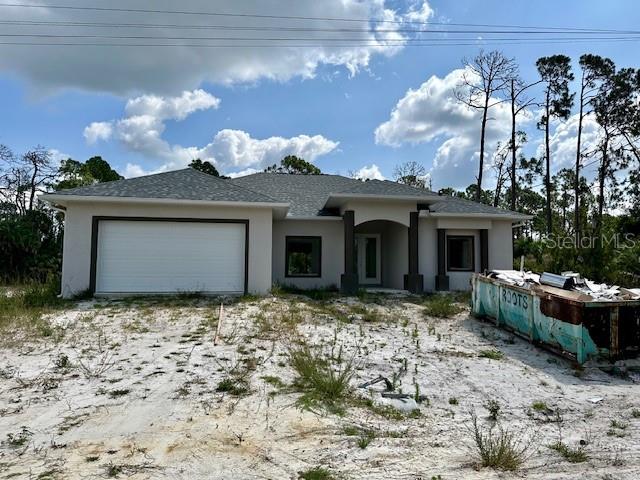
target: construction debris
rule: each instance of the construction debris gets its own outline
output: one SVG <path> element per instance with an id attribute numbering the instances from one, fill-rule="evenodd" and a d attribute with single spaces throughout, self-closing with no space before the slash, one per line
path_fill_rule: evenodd
<path id="1" fill-rule="evenodd" d="M 541 275 L 531 272 L 511 270 L 492 270 L 487 277 L 500 280 L 508 284 L 530 289 L 535 286 L 546 286 L 542 290 L 579 301 L 613 301 L 636 300 L 640 299 L 640 288 L 628 289 L 614 285 L 600 284 L 581 277 L 577 272 L 564 272 L 560 275 L 545 272 Z M 579 292 L 580 295 L 572 295 L 567 292 Z"/>

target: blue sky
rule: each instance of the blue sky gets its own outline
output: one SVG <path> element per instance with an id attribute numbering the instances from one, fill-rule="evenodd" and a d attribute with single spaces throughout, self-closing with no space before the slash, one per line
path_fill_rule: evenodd
<path id="1" fill-rule="evenodd" d="M 447 100 L 462 58 L 474 56 L 481 48 L 496 48 L 517 59 L 524 79 L 536 79 L 535 59 L 560 52 L 575 60 L 585 51 L 611 57 L 618 67 L 637 67 L 638 42 L 609 42 L 595 41 L 551 44 L 493 45 L 403 47 L 389 55 L 374 49 L 344 49 L 336 59 L 327 48 L 271 49 L 213 49 L 192 60 L 185 49 L 26 46 L 0 45 L 0 142 L 20 152 L 38 143 L 81 161 L 100 154 L 123 174 L 132 175 L 184 166 L 189 155 L 208 156 L 226 172 L 253 171 L 289 152 L 304 154 L 326 172 L 346 173 L 375 165 L 382 176 L 391 177 L 394 165 L 407 161 L 418 161 L 431 171 L 435 189 L 445 186 L 464 187 L 473 181 L 477 159 L 476 118 L 453 117 Z M 640 9 L 636 1 L 459 1 L 355 2 L 346 8 L 342 2 L 327 1 L 322 11 L 303 3 L 293 14 L 285 1 L 243 3 L 242 13 L 363 18 L 417 19 L 437 22 L 615 29 L 636 29 L 640 22 Z M 166 22 L 168 17 L 92 12 L 29 10 L 6 7 L 0 11 L 12 19 L 32 19 Z M 557 133 L 555 168 L 563 167 L 571 156 L 571 127 L 563 126 Z M 239 12 L 235 2 L 221 2 L 214 8 L 209 1 L 180 1 L 180 10 Z M 410 97 L 420 108 L 417 114 L 399 108 L 394 121 L 392 111 L 410 89 L 416 90 L 431 79 L 422 92 Z M 140 1 L 107 3 L 111 6 L 124 5 L 142 8 L 178 9 L 178 3 Z M 530 132 L 527 152 L 535 155 L 540 139 L 533 112 L 524 127 Z M 503 117 L 496 111 L 490 147 L 504 137 Z M 238 19 L 204 19 L 189 17 L 175 20 L 191 24 L 195 22 L 238 23 Z M 95 122 L 100 133 L 92 142 L 85 129 Z M 423 133 L 410 138 L 405 134 L 413 121 Z M 192 103 L 185 110 L 171 102 L 177 97 Z M 127 103 L 143 97 L 142 104 L 127 110 Z M 18 32 L 14 26 L 0 26 L 6 32 Z M 186 92 L 201 91 L 193 97 L 180 97 Z M 48 27 L 30 27 L 35 34 Z M 65 5 L 87 5 L 69 0 Z M 387 121 L 384 133 L 375 133 Z M 51 0 L 38 3 L 62 4 Z"/>

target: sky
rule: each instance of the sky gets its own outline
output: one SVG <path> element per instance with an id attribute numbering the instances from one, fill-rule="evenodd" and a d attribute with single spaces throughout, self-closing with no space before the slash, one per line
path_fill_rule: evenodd
<path id="1" fill-rule="evenodd" d="M 353 174 L 369 178 L 392 178 L 395 164 L 418 161 L 430 172 L 433 188 L 466 188 L 478 174 L 479 114 L 461 106 L 452 94 L 462 79 L 463 58 L 474 57 L 481 50 L 498 49 L 517 60 L 524 81 L 537 81 L 535 62 L 539 57 L 560 53 L 571 56 L 577 74 L 579 55 L 589 52 L 609 57 L 620 67 L 638 67 L 638 41 L 612 40 L 609 35 L 565 34 L 567 28 L 634 30 L 640 23 L 640 5 L 634 0 L 501 1 L 387 0 L 278 0 L 160 1 L 0 0 L 0 141 L 19 153 L 38 144 L 50 149 L 57 160 L 69 157 L 82 161 L 99 154 L 125 177 L 182 168 L 194 157 L 213 162 L 224 174 L 236 175 L 258 171 L 292 153 L 315 163 L 324 173 Z M 566 122 L 554 122 L 552 136 L 553 171 L 570 165 L 575 157 L 575 114 Z M 508 138 L 510 125 L 506 106 L 492 110 L 487 135 L 489 153 Z M 539 112 L 533 108 L 521 117 L 521 127 L 528 132 L 527 156 L 538 153 L 543 135 L 535 128 Z M 510 31 L 517 27 L 559 28 L 548 34 L 523 34 L 520 28 L 493 41 L 486 29 Z M 589 120 L 584 131 L 587 145 L 597 140 L 597 125 Z M 563 39 L 523 42 L 523 38 Z M 214 47 L 193 47 L 194 43 L 218 44 Z M 486 187 L 493 182 L 488 164 Z M 478 25 L 505 25 L 494 29 Z M 461 28 L 467 33 L 450 33 Z"/>

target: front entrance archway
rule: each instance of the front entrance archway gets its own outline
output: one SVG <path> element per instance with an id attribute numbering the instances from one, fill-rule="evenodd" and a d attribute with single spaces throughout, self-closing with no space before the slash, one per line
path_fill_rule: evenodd
<path id="1" fill-rule="evenodd" d="M 423 278 L 418 271 L 418 211 L 409 212 L 409 227 L 398 221 L 383 219 L 370 220 L 356 225 L 354 210 L 344 210 L 345 271 L 341 278 L 341 290 L 345 293 L 355 293 L 360 286 L 377 286 L 390 289 L 403 290 L 419 293 L 423 291 Z"/>

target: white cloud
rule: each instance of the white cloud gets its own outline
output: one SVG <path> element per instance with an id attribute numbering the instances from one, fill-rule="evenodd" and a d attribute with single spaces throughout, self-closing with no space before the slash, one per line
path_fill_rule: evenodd
<path id="1" fill-rule="evenodd" d="M 406 144 L 417 144 L 437 141 L 441 141 L 436 153 L 430 173 L 433 179 L 435 189 L 447 186 L 465 188 L 476 180 L 478 167 L 480 128 L 480 112 L 467 107 L 455 98 L 454 89 L 461 84 L 465 69 L 455 69 L 443 78 L 433 75 L 416 90 L 410 89 L 397 103 L 390 115 L 390 119 L 378 126 L 375 131 L 375 143 L 397 147 Z M 507 140 L 510 130 L 510 115 L 507 103 L 492 107 L 490 114 L 491 119 L 487 125 L 485 151 L 485 169 L 490 169 L 490 160 L 498 141 Z M 527 121 L 532 117 L 523 115 L 521 122 Z M 482 183 L 488 186 L 490 179 Z"/>
<path id="2" fill-rule="evenodd" d="M 408 21 L 415 22 L 426 22 L 434 15 L 434 11 L 426 0 L 421 3 L 418 3 L 413 5 L 409 10 L 405 16 Z"/>
<path id="3" fill-rule="evenodd" d="M 577 134 L 579 118 L 579 114 L 572 114 L 566 121 L 558 121 L 551 123 L 556 125 L 550 137 L 550 152 L 552 174 L 564 168 L 574 168 L 575 164 L 577 143 Z M 599 127 L 593 114 L 589 114 L 584 118 L 583 123 L 581 141 L 581 151 L 586 152 L 593 151 L 596 147 L 601 137 L 601 132 Z M 545 153 L 544 140 L 541 140 L 536 153 L 539 158 L 544 158 Z M 584 159 L 582 164 L 588 164 L 593 159 Z M 593 172 L 594 168 L 589 169 Z"/>
<path id="4" fill-rule="evenodd" d="M 189 115 L 199 110 L 214 109 L 219 108 L 220 100 L 202 89 L 198 89 L 193 91 L 183 91 L 179 97 L 166 98 L 155 95 L 145 95 L 131 99 L 127 103 L 125 109 L 126 114 L 131 117 L 144 116 L 150 116 L 162 120 L 168 119 L 183 120 Z"/>
<path id="5" fill-rule="evenodd" d="M 138 165 L 127 163 L 124 171 L 122 174 L 124 177 L 129 178 L 143 176 L 152 173 L 146 171 Z"/>
<path id="6" fill-rule="evenodd" d="M 108 122 L 92 122 L 89 126 L 85 127 L 83 134 L 86 140 L 89 144 L 93 144 L 100 140 L 106 140 L 110 138 L 113 132 L 112 125 Z"/>
<path id="7" fill-rule="evenodd" d="M 372 179 L 383 180 L 386 178 L 382 174 L 379 168 L 376 164 L 373 164 L 369 166 L 364 166 L 354 173 L 353 177 L 360 179 Z"/>
<path id="8" fill-rule="evenodd" d="M 229 84 L 254 82 L 263 79 L 285 81 L 295 77 L 313 78 L 321 65 L 342 66 L 352 75 L 367 68 L 375 55 L 391 56 L 401 50 L 406 38 L 401 23 L 383 23 L 351 22 L 348 27 L 359 30 L 348 35 L 355 40 L 350 46 L 326 39 L 334 37 L 321 29 L 335 29 L 341 23 L 329 20 L 304 20 L 188 15 L 37 8 L 6 7 L 2 11 L 4 20 L 23 20 L 27 15 L 30 21 L 69 22 L 146 23 L 158 28 L 118 28 L 76 27 L 72 30 L 49 28 L 50 34 L 111 35 L 153 37 L 137 39 L 65 38 L 46 40 L 47 45 L 0 45 L 0 70 L 9 71 L 29 80 L 35 91 L 40 93 L 65 88 L 76 88 L 125 95 L 146 92 L 169 94 L 198 87 L 204 82 Z M 399 11 L 385 5 L 385 0 L 333 0 L 285 2 L 286 6 L 260 0 L 219 0 L 215 2 L 203 2 L 199 0 L 182 0 L 179 4 L 168 2 L 168 10 L 266 14 L 321 18 L 349 18 L 381 20 L 425 19 L 433 13 L 427 2 L 415 4 L 407 11 Z M 298 39 L 302 34 L 306 40 L 291 40 L 288 47 L 264 40 L 269 37 Z M 264 26 L 273 28 L 303 26 L 314 30 L 295 31 L 279 30 L 250 30 Z M 158 3 L 152 0 L 139 0 L 134 6 L 141 9 L 158 9 Z M 132 8 L 129 0 L 110 0 L 108 8 Z M 42 26 L 23 26 L 19 33 L 42 33 Z M 399 47 L 387 48 L 383 42 L 388 39 L 400 40 Z M 117 43 L 150 45 L 169 44 L 173 46 L 116 46 Z M 230 47 L 197 48 L 195 45 L 234 45 Z M 184 24 L 193 28 L 172 28 L 161 25 Z M 227 29 L 212 29 L 210 25 L 222 25 Z M 54 43 L 80 44 L 56 47 Z M 245 30 L 230 30 L 229 26 L 239 26 Z M 201 37 L 224 37 L 221 41 Z"/>
<path id="9" fill-rule="evenodd" d="M 254 138 L 248 133 L 241 130 L 224 129 L 216 133 L 211 142 L 203 146 L 185 146 L 169 144 L 163 137 L 166 120 L 182 120 L 195 111 L 216 108 L 221 104 L 219 99 L 202 90 L 198 90 L 191 92 L 184 92 L 178 97 L 143 96 L 131 99 L 126 104 L 124 117 L 110 122 L 93 122 L 83 131 L 87 142 L 93 143 L 99 140 L 116 139 L 129 151 L 141 154 L 158 163 L 152 172 L 169 170 L 183 167 L 196 158 L 212 162 L 224 173 L 233 173 L 239 170 L 260 169 L 277 162 L 287 155 L 297 155 L 311 162 L 337 148 L 338 143 L 319 135 L 299 135 L 288 138 L 277 136 L 261 139 Z M 125 170 L 125 176 L 138 176 L 148 173 L 138 165 L 128 164 Z"/>
<path id="10" fill-rule="evenodd" d="M 339 144 L 319 135 L 312 136 L 303 135 L 287 138 L 275 136 L 264 139 L 253 139 L 246 131 L 225 129 L 218 132 L 211 143 L 199 150 L 202 158 L 209 158 L 214 160 L 224 168 L 237 168 L 262 167 L 279 162 L 285 155 L 295 155 L 312 162 L 318 157 L 335 149 Z"/>

